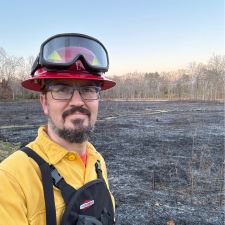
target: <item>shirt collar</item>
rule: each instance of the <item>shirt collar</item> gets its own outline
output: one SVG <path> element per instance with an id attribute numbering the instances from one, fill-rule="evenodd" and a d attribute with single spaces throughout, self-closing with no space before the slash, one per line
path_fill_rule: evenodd
<path id="1" fill-rule="evenodd" d="M 63 147 L 56 143 L 50 139 L 47 133 L 47 125 L 43 126 L 41 126 L 38 130 L 38 135 L 36 140 L 38 143 L 40 148 L 43 153 L 47 158 L 50 164 L 55 164 L 59 162 L 61 160 L 67 155 L 69 151 Z M 97 151 L 96 150 L 92 144 L 88 142 L 87 147 L 87 156 L 90 157 L 98 155 Z M 74 151 L 75 154 L 79 155 Z"/>

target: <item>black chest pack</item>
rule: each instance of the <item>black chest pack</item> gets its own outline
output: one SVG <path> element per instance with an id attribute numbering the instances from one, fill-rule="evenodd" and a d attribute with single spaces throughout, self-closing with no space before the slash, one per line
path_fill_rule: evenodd
<path id="1" fill-rule="evenodd" d="M 111 197 L 103 177 L 102 174 L 101 166 L 99 161 L 96 162 L 95 167 L 98 179 L 89 182 L 77 190 L 67 183 L 64 179 L 58 172 L 54 166 L 49 164 L 31 149 L 27 147 L 23 147 L 21 150 L 34 160 L 36 161 L 40 168 L 41 172 L 44 194 L 46 210 L 46 225 L 56 225 L 56 214 L 54 197 L 53 190 L 53 185 L 60 189 L 63 198 L 65 203 L 65 209 L 60 225 L 115 225 L 113 205 Z"/>

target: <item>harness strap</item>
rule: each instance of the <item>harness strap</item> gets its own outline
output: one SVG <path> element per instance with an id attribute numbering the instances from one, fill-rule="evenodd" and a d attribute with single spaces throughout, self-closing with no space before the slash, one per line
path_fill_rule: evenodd
<path id="1" fill-rule="evenodd" d="M 35 160 L 39 166 L 41 171 L 42 179 L 44 193 L 46 212 L 46 224 L 49 225 L 56 225 L 56 214 L 54 197 L 53 190 L 53 186 L 51 180 L 52 180 L 50 168 L 48 164 L 37 154 L 29 148 L 28 147 L 24 147 L 20 149 L 27 154 L 27 155 Z"/>
<path id="2" fill-rule="evenodd" d="M 50 165 L 51 173 L 52 180 L 54 185 L 61 190 L 61 193 L 65 203 L 68 204 L 72 196 L 76 191 L 77 190 L 70 185 L 69 185 L 59 173 L 56 168 L 52 165 Z"/>

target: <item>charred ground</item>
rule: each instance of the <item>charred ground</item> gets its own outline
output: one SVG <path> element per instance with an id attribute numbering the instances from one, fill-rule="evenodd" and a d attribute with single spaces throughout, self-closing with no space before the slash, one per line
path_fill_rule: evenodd
<path id="1" fill-rule="evenodd" d="M 107 162 L 109 179 L 112 191 L 117 201 L 117 225 L 123 225 L 166 224 L 169 218 L 173 219 L 176 224 L 201 225 L 224 225 L 224 105 L 220 103 L 198 102 L 135 102 L 113 101 L 102 101 L 98 120 L 92 140 L 97 149 L 101 152 Z M 38 126 L 46 122 L 45 118 L 37 101 L 0 103 L 0 141 L 24 144 L 32 140 L 36 135 Z M 7 154 L 2 152 L 3 158 Z"/>

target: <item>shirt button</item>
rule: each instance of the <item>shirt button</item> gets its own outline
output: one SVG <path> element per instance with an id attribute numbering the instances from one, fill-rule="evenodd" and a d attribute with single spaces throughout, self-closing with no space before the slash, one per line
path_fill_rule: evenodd
<path id="1" fill-rule="evenodd" d="M 73 153 L 67 153 L 66 158 L 70 161 L 74 161 L 76 159 L 76 155 Z"/>

